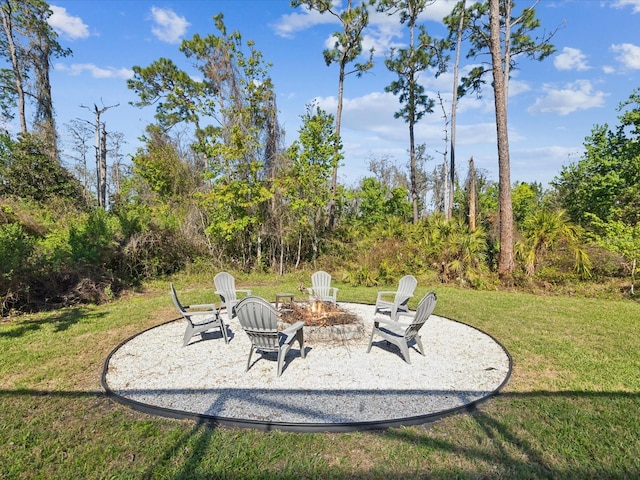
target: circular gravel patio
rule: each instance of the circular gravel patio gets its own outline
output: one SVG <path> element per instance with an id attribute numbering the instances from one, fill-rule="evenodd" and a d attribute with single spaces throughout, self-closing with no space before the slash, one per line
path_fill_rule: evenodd
<path id="1" fill-rule="evenodd" d="M 433 314 L 421 330 L 425 356 L 411 348 L 411 365 L 405 362 L 397 349 L 376 336 L 370 353 L 366 352 L 374 316 L 374 306 L 368 305 L 341 303 L 342 307 L 357 313 L 363 320 L 365 333 L 361 339 L 316 341 L 305 338 L 306 358 L 301 358 L 297 342 L 288 354 L 282 376 L 277 378 L 275 356 L 262 357 L 254 352 L 251 369 L 245 371 L 250 344 L 237 319 L 226 320 L 231 339 L 226 345 L 218 330 L 195 336 L 186 347 L 181 347 L 185 323 L 180 319 L 159 325 L 136 335 L 117 346 L 105 361 L 102 377 L 102 385 L 110 397 L 135 409 L 159 416 L 190 419 L 224 426 L 293 431 L 346 431 L 376 429 L 425 423 L 459 411 L 472 409 L 476 404 L 498 393 L 509 379 L 512 363 L 509 353 L 495 339 L 480 330 Z"/>

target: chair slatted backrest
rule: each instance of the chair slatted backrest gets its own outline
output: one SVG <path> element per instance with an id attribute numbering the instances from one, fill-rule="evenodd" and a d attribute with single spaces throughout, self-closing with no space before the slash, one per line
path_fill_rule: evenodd
<path id="1" fill-rule="evenodd" d="M 219 272 L 214 278 L 214 284 L 217 292 L 223 296 L 225 302 L 232 302 L 236 300 L 235 280 L 233 276 L 227 272 Z"/>
<path id="2" fill-rule="evenodd" d="M 236 307 L 236 314 L 243 329 L 246 332 L 254 346 L 266 350 L 277 351 L 279 347 L 278 319 L 277 312 L 273 306 L 265 300 L 256 296 L 248 296 L 240 301 Z"/>
<path id="3" fill-rule="evenodd" d="M 429 318 L 435 309 L 437 297 L 435 292 L 431 291 L 424 296 L 419 303 L 413 320 L 410 326 L 406 329 L 405 337 L 407 341 L 413 339 L 417 334 L 420 329 Z"/>
<path id="4" fill-rule="evenodd" d="M 173 283 L 171 283 L 170 286 L 172 299 L 173 299 L 174 304 L 180 313 L 182 313 L 184 317 L 186 312 L 185 309 L 182 305 L 179 300 L 175 289 Z"/>
<path id="5" fill-rule="evenodd" d="M 316 295 L 323 297 L 329 296 L 331 284 L 331 275 L 324 271 L 317 271 L 311 276 L 312 286 L 313 290 Z"/>
<path id="6" fill-rule="evenodd" d="M 418 283 L 416 278 L 412 275 L 406 275 L 400 279 L 398 288 L 396 296 L 405 298 L 405 297 L 409 298 L 413 295 Z"/>

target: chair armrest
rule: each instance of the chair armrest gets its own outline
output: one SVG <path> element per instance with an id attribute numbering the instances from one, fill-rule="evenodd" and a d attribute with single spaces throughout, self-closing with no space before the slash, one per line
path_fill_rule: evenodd
<path id="1" fill-rule="evenodd" d="M 186 309 L 208 309 L 212 311 L 216 311 L 217 309 L 216 305 L 214 304 L 194 304 L 192 305 L 188 305 L 183 307 Z"/>
<path id="2" fill-rule="evenodd" d="M 378 317 L 374 318 L 374 323 L 377 324 L 381 324 L 393 326 L 397 326 L 398 325 L 398 321 L 390 319 L 391 318 L 383 318 Z"/>
<path id="3" fill-rule="evenodd" d="M 305 323 L 303 321 L 299 321 L 295 323 L 286 328 L 279 332 L 281 334 L 285 336 L 286 337 L 285 342 L 286 343 L 290 342 L 293 337 L 297 334 L 297 332 L 301 330 Z"/>
<path id="4" fill-rule="evenodd" d="M 290 333 L 294 333 L 305 325 L 304 321 L 299 321 L 295 323 L 286 328 L 280 331 L 286 335 Z"/>
<path id="5" fill-rule="evenodd" d="M 412 294 L 398 294 L 397 300 L 398 300 L 397 304 L 400 305 L 406 304 L 413 296 Z"/>
<path id="6" fill-rule="evenodd" d="M 251 295 L 251 290 L 247 289 L 236 289 L 236 294 L 239 293 L 243 293 L 247 295 L 247 296 Z"/>
<path id="7" fill-rule="evenodd" d="M 401 332 L 404 333 L 409 324 L 401 324 L 395 320 L 384 318 L 374 318 L 374 325 L 377 329 L 381 324 L 386 327 L 387 327 L 391 330 L 394 330 L 399 333 Z"/>
<path id="8" fill-rule="evenodd" d="M 220 317 L 219 316 L 219 312 L 216 310 L 200 310 L 198 311 L 185 311 L 183 315 L 187 317 L 193 317 L 212 316 L 216 318 Z"/>
<path id="9" fill-rule="evenodd" d="M 392 291 L 379 291 L 377 297 L 377 301 L 378 301 L 382 300 L 384 296 L 391 296 L 396 294 L 396 292 Z"/>
<path id="10" fill-rule="evenodd" d="M 415 316 L 415 312 L 407 311 L 399 311 L 398 314 L 398 322 L 400 318 L 401 317 L 405 316 L 407 317 L 414 318 Z"/>

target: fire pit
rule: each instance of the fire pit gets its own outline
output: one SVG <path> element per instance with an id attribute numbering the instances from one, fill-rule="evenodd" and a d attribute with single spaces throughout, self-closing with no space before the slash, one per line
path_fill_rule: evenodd
<path id="1" fill-rule="evenodd" d="M 357 315 L 329 302 L 314 301 L 312 302 L 292 302 L 285 308 L 281 309 L 281 320 L 284 327 L 302 320 L 305 324 L 304 330 L 305 340 L 325 341 L 348 340 L 361 338 L 365 332 L 361 319 Z"/>

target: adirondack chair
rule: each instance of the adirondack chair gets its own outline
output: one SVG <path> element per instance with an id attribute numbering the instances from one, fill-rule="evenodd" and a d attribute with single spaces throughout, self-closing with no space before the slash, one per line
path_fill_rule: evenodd
<path id="1" fill-rule="evenodd" d="M 228 343 L 227 330 L 214 304 L 182 305 L 178 298 L 174 285 L 170 283 L 170 291 L 174 304 L 179 312 L 187 322 L 185 333 L 183 339 L 183 346 L 186 346 L 194 335 L 207 331 L 213 328 L 219 328 L 226 344 Z"/>
<path id="2" fill-rule="evenodd" d="M 250 368 L 253 351 L 277 352 L 277 377 L 281 375 L 283 369 L 285 357 L 295 340 L 299 343 L 301 357 L 306 358 L 303 335 L 304 322 L 300 321 L 281 331 L 278 331 L 278 318 L 276 309 L 267 301 L 257 296 L 249 296 L 240 300 L 236 306 L 236 312 L 239 322 L 251 341 L 251 346 L 247 363 L 246 372 Z"/>
<path id="3" fill-rule="evenodd" d="M 400 279 L 397 291 L 382 291 L 378 292 L 375 308 L 375 313 L 379 314 L 389 315 L 392 320 L 397 320 L 399 313 L 408 311 L 408 302 L 413 296 L 417 283 L 417 279 L 411 275 L 406 275 Z"/>
<path id="4" fill-rule="evenodd" d="M 402 356 L 406 362 L 410 364 L 409 349 L 409 342 L 414 341 L 416 347 L 420 354 L 424 355 L 424 351 L 419 331 L 431 315 L 435 307 L 437 298 L 435 292 L 429 292 L 421 299 L 415 312 L 408 312 L 400 313 L 399 317 L 407 316 L 412 319 L 410 323 L 404 323 L 390 319 L 374 318 L 374 326 L 371 334 L 367 353 L 370 352 L 373 341 L 374 335 L 379 335 L 388 342 L 394 344 L 400 349 Z"/>
<path id="5" fill-rule="evenodd" d="M 312 287 L 307 289 L 309 296 L 309 301 L 325 301 L 333 303 L 335 305 L 337 301 L 337 293 L 338 289 L 335 287 L 331 287 L 331 275 L 323 271 L 316 271 L 311 277 Z"/>
<path id="6" fill-rule="evenodd" d="M 235 317 L 235 307 L 239 300 L 238 295 L 239 293 L 245 296 L 251 295 L 251 290 L 239 290 L 235 288 L 235 280 L 233 276 L 227 272 L 219 272 L 214 278 L 214 284 L 216 289 L 215 293 L 219 295 L 221 299 L 220 309 L 226 308 L 228 317 L 230 319 Z"/>

